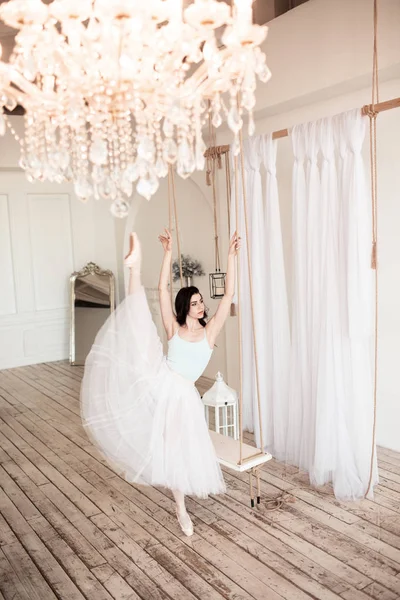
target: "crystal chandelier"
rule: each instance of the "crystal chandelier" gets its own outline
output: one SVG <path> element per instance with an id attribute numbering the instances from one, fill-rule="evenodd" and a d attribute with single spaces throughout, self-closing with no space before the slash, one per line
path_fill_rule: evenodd
<path id="1" fill-rule="evenodd" d="M 225 118 L 235 137 L 236 148 L 245 112 L 249 117 L 249 135 L 254 131 L 252 112 L 255 105 L 256 77 L 265 82 L 271 77 L 260 45 L 266 37 L 267 28 L 252 23 L 252 0 L 234 0 L 232 8 L 221 0 L 196 0 L 184 10 L 182 0 L 55 0 L 51 3 L 40 0 L 10 0 L 0 6 L 0 17 L 8 25 L 19 30 L 9 63 L 0 62 L 0 84 L 1 106 L 13 111 L 18 103 L 25 108 L 25 132 L 21 144 L 21 165 L 30 180 L 73 181 L 77 197 L 84 201 L 92 197 L 112 200 L 111 211 L 115 216 L 126 217 L 129 207 L 126 199 L 132 195 L 134 183 L 138 193 L 148 199 L 157 191 L 160 178 L 165 177 L 170 165 L 174 165 L 179 175 L 185 179 L 196 169 L 203 169 L 205 145 L 202 135 L 202 127 L 210 118 L 214 127 L 219 127 Z M 0 115 L 0 135 L 11 124 L 4 113 Z M 223 45 L 218 45 L 220 31 Z"/>

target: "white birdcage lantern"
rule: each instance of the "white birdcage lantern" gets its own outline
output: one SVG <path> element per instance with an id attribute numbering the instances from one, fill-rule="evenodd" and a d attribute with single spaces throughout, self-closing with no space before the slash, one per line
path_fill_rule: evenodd
<path id="1" fill-rule="evenodd" d="M 203 395 L 202 400 L 205 407 L 205 414 L 208 427 L 213 429 L 218 433 L 232 437 L 236 440 L 238 439 L 237 409 L 238 401 L 238 395 L 236 391 L 228 386 L 225 382 L 222 374 L 219 371 L 216 376 L 216 380 L 213 386 Z M 210 408 L 214 410 L 214 424 L 210 420 Z"/>

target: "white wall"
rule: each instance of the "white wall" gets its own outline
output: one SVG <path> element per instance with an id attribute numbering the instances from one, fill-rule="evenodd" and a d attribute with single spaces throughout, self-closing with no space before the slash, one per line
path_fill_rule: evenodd
<path id="1" fill-rule="evenodd" d="M 371 84 L 373 28 L 373 0 L 311 0 L 269 23 L 269 33 L 263 47 L 273 76 L 268 84 L 258 86 L 256 108 L 258 117 L 275 116 L 280 128 L 291 124 L 285 121 L 286 113 L 296 108 L 365 88 Z M 379 68 L 381 81 L 393 79 L 400 76 L 400 39 L 398 33 L 400 18 L 400 3 L 396 0 L 379 0 L 378 36 L 379 52 Z"/>
<path id="2" fill-rule="evenodd" d="M 4 138 L 0 138 L 0 264 L 1 276 L 0 311 L 0 369 L 67 358 L 69 354 L 69 326 L 70 320 L 69 277 L 72 272 L 81 269 L 89 260 L 116 272 L 116 260 L 114 222 L 106 204 L 92 202 L 85 205 L 78 201 L 74 194 L 72 186 L 67 184 L 59 185 L 48 183 L 29 183 L 24 174 L 18 167 L 19 149 L 11 135 L 7 134 Z M 20 117 L 12 117 L 13 125 L 20 130 L 22 125 Z"/>
<path id="3" fill-rule="evenodd" d="M 265 48 L 273 76 L 268 84 L 259 88 L 256 118 L 256 134 L 267 133 L 371 103 L 372 25 L 372 0 L 311 0 L 305 4 L 272 22 Z M 400 379 L 398 375 L 397 360 L 400 341 L 400 237 L 397 232 L 400 221 L 400 171 L 399 166 L 400 144 L 400 108 L 379 115 L 378 121 L 379 227 L 380 260 L 379 341 L 378 417 L 377 440 L 379 444 L 400 451 Z M 400 40 L 398 33 L 400 22 L 400 2 L 396 0 L 380 0 L 379 5 L 379 34 L 380 100 L 400 97 Z M 291 276 L 291 175 L 293 160 L 290 140 L 285 138 L 278 141 L 277 165 L 287 281 L 290 300 Z M 238 371 L 236 323 L 231 319 L 226 332 L 228 375 L 231 385 L 238 386 L 237 375 Z M 225 129 L 218 134 L 218 143 L 229 143 L 232 137 Z M 364 148 L 365 161 L 369 164 L 369 144 L 367 138 Z"/>

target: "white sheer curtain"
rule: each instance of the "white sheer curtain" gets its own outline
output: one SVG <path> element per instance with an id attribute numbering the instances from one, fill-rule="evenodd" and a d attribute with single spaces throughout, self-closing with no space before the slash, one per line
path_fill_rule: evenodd
<path id="1" fill-rule="evenodd" d="M 255 335 L 257 355 L 252 348 L 252 421 L 243 424 L 250 430 L 254 430 L 257 445 L 260 446 L 260 424 L 259 405 L 257 395 L 257 388 L 260 395 L 260 405 L 263 445 L 266 445 L 267 417 L 269 405 L 267 394 L 268 383 L 266 366 L 268 342 L 267 337 L 267 315 L 265 309 L 265 291 L 266 287 L 265 274 L 265 244 L 262 182 L 260 170 L 262 158 L 261 154 L 262 144 L 262 137 L 254 137 L 244 141 L 244 159 L 246 194 L 248 206 L 248 220 L 252 281 L 253 303 L 255 330 L 254 335 L 247 331 L 243 331 L 243 336 L 253 341 Z M 250 282 L 248 276 L 248 263 L 242 269 L 243 276 L 244 292 L 250 309 Z M 258 364 L 258 389 L 256 378 L 256 359 Z"/>
<path id="2" fill-rule="evenodd" d="M 307 470 L 313 458 L 304 454 L 303 446 L 307 439 L 303 432 L 314 428 L 306 427 L 304 416 L 310 395 L 309 374 L 309 338 L 307 330 L 307 236 L 307 192 L 305 162 L 306 152 L 306 126 L 295 126 L 291 133 L 294 158 L 292 190 L 292 245 L 293 249 L 292 274 L 292 318 L 291 349 L 289 379 L 290 383 L 287 439 L 286 450 L 286 460 L 302 468 Z"/>
<path id="3" fill-rule="evenodd" d="M 266 261 L 263 273 L 265 280 L 265 296 L 260 310 L 266 315 L 266 326 L 264 336 L 266 348 L 265 355 L 265 376 L 266 380 L 265 397 L 265 415 L 263 419 L 265 432 L 266 449 L 279 459 L 284 458 L 287 431 L 290 351 L 290 338 L 289 317 L 282 238 L 277 175 L 276 165 L 277 151 L 277 141 L 272 139 L 272 135 L 267 135 L 262 138 L 262 145 L 261 150 L 266 173 L 265 178 L 264 204 L 265 208 L 264 226 L 265 256 Z"/>
<path id="4" fill-rule="evenodd" d="M 275 456 L 283 458 L 285 447 L 288 399 L 288 375 L 290 342 L 289 321 L 277 182 L 276 177 L 276 144 L 270 136 L 247 139 L 244 143 L 244 156 L 245 180 L 248 209 L 249 240 L 251 260 L 255 322 L 255 331 L 257 346 L 263 446 Z M 251 315 L 250 292 L 242 190 L 239 176 L 239 217 L 243 248 L 239 257 L 241 268 L 241 291 L 243 371 L 244 392 L 243 397 L 243 428 L 255 432 L 256 443 L 260 446 L 260 437 Z M 235 193 L 233 180 L 231 215 L 231 232 L 236 228 L 235 212 Z M 265 168 L 265 185 L 263 190 L 263 181 L 260 169 L 263 164 Z"/>
<path id="5" fill-rule="evenodd" d="M 236 291 L 234 302 L 237 307 L 239 290 L 240 296 L 242 355 L 243 398 L 242 405 L 243 409 L 242 418 L 243 429 L 249 431 L 253 431 L 254 420 L 253 411 L 253 400 L 255 396 L 254 385 L 254 360 L 251 310 L 249 290 L 247 245 L 245 228 L 240 155 L 237 160 L 237 168 L 236 175 L 237 179 L 238 203 L 238 215 L 236 209 L 235 163 L 233 156 L 233 151 L 231 148 L 231 170 L 232 176 L 231 191 L 231 221 L 230 225 L 231 235 L 235 232 L 238 223 L 239 234 L 242 239 L 242 248 L 239 254 L 238 259 L 240 266 L 240 286 L 236 285 Z M 246 180 L 247 195 L 249 194 L 251 182 L 246 175 Z M 245 169 L 247 176 L 247 169 Z"/>
<path id="6" fill-rule="evenodd" d="M 372 273 L 369 262 L 371 253 L 370 232 L 370 202 L 365 183 L 365 176 L 361 150 L 365 134 L 365 119 L 355 110 L 333 118 L 295 127 L 291 133 L 295 160 L 293 174 L 293 280 L 291 380 L 287 445 L 287 460 L 308 471 L 312 483 L 320 485 L 332 480 L 336 497 L 343 499 L 361 498 L 367 490 L 371 455 L 373 402 L 371 341 L 373 332 L 371 325 Z M 372 482 L 377 482 L 376 460 Z"/>

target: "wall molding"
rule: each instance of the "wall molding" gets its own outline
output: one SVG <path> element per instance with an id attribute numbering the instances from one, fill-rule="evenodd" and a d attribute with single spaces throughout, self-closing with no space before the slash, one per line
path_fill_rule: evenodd
<path id="1" fill-rule="evenodd" d="M 44 310 L 34 312 L 30 312 L 0 316 L 0 326 L 2 330 L 8 328 L 13 328 L 17 326 L 40 325 L 44 324 L 55 323 L 62 321 L 69 321 L 70 307 L 62 309 Z"/>
<path id="2" fill-rule="evenodd" d="M 23 321 L 16 319 L 12 322 L 8 320 L 7 325 L 4 319 L 0 319 L 1 334 L 0 339 L 0 370 L 44 362 L 67 359 L 69 354 L 69 314 L 62 310 L 63 314 L 53 315 L 49 318 L 40 314 L 26 314 Z"/>

